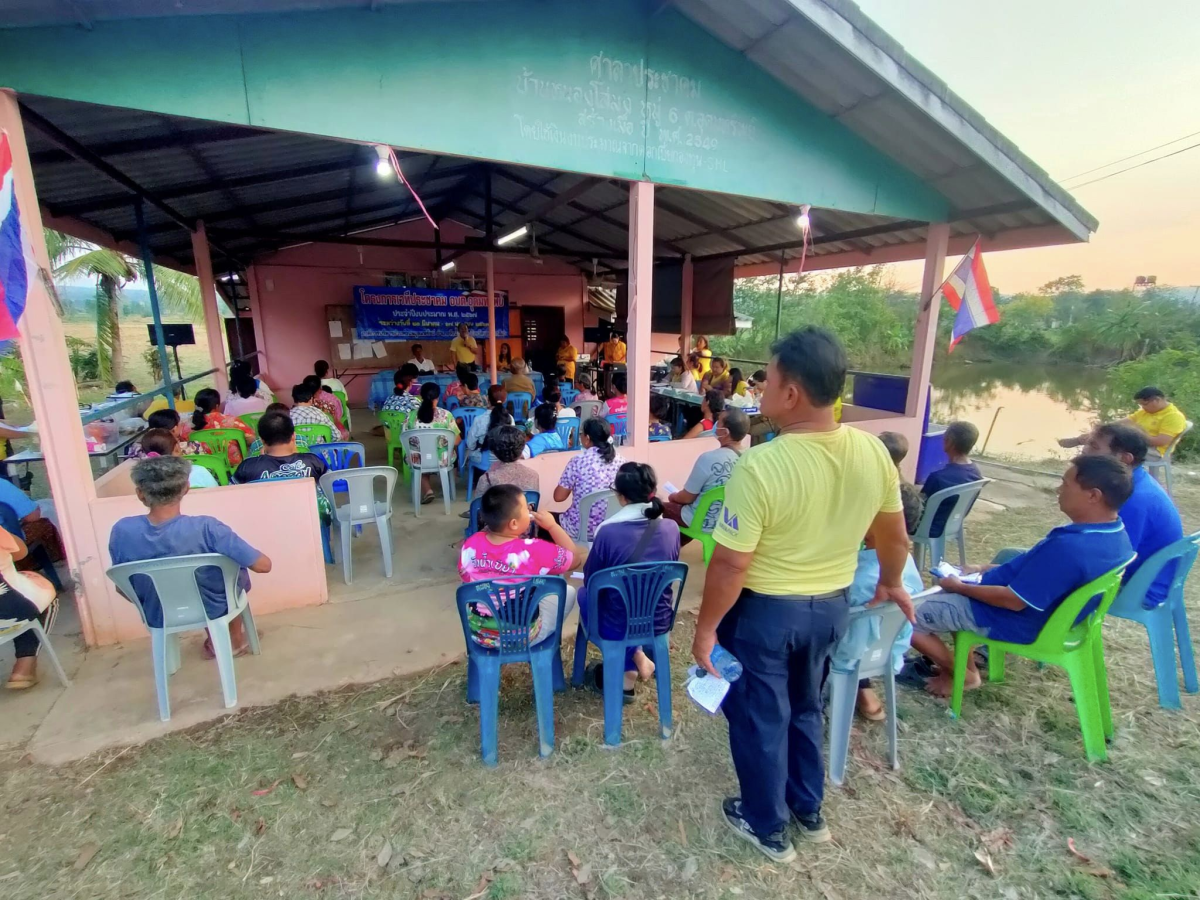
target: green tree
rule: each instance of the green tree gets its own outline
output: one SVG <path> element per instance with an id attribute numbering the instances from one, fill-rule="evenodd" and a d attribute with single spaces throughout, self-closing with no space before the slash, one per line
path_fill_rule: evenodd
<path id="1" fill-rule="evenodd" d="M 123 287 L 147 276 L 141 261 L 114 250 L 102 248 L 50 229 L 45 229 L 46 246 L 56 279 L 62 280 L 78 278 L 94 279 L 96 286 L 96 345 L 99 379 L 109 383 L 120 381 L 125 373 L 120 327 L 120 311 L 124 300 Z M 155 265 L 153 275 L 161 307 L 164 312 L 196 321 L 204 314 L 197 279 L 186 274 Z"/>

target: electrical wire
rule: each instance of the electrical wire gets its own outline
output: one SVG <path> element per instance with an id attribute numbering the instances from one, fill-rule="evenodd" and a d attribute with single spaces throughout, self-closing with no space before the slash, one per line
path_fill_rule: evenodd
<path id="1" fill-rule="evenodd" d="M 1183 153 L 1193 149 L 1200 148 L 1200 143 L 1196 143 L 1172 152 L 1153 158 L 1082 183 L 1070 186 L 1064 186 L 1073 191 L 1085 186 L 1100 182 L 1124 173 Z"/>
<path id="2" fill-rule="evenodd" d="M 1136 153 L 1112 161 L 1108 163 L 1076 174 L 1059 180 L 1061 184 L 1075 179 L 1110 167 L 1118 164 L 1144 155 L 1155 150 L 1160 149 L 1193 137 L 1200 135 L 1200 130 L 1173 140 L 1148 148 Z"/>

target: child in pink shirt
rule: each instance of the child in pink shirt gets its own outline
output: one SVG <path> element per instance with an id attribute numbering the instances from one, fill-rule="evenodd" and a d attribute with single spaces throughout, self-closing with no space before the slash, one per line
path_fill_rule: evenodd
<path id="1" fill-rule="evenodd" d="M 512 484 L 501 484 L 488 489 L 482 497 L 480 515 L 485 529 L 465 539 L 460 555 L 459 570 L 464 583 L 517 576 L 562 575 L 576 568 L 585 555 L 548 512 L 531 512 L 522 489 Z M 473 639 L 482 646 L 495 648 L 497 641 L 496 624 L 488 607 L 483 604 L 472 604 L 468 620 Z M 531 627 L 531 641 L 536 642 L 552 632 L 557 622 L 557 596 L 544 599 Z M 531 522 L 548 532 L 554 542 L 527 537 Z M 568 585 L 564 616 L 569 615 L 576 603 L 576 589 Z"/>

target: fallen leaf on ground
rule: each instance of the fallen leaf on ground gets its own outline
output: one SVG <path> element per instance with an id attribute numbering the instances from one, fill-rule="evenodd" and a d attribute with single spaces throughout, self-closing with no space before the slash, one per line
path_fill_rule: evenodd
<path id="1" fill-rule="evenodd" d="M 1162 777 L 1152 772 L 1147 772 L 1142 775 L 1144 781 L 1156 787 L 1163 787 L 1166 783 Z"/>
<path id="2" fill-rule="evenodd" d="M 473 893 L 463 900 L 478 900 L 486 895 L 489 891 L 493 877 L 491 872 L 485 872 L 481 877 Z"/>
<path id="3" fill-rule="evenodd" d="M 255 824 L 255 834 L 259 836 L 266 832 L 267 826 L 264 818 L 260 817 Z"/>
<path id="4" fill-rule="evenodd" d="M 392 848 L 389 841 L 385 841 L 376 858 L 376 863 L 381 868 L 386 868 L 392 857 Z"/>
<path id="5" fill-rule="evenodd" d="M 169 828 L 166 835 L 167 839 L 176 839 L 181 833 L 184 826 L 184 820 L 181 815 Z"/>
<path id="6" fill-rule="evenodd" d="M 932 870 L 937 868 L 937 863 L 936 859 L 932 853 L 923 847 L 918 846 L 914 851 L 914 856 L 919 863 Z"/>
<path id="7" fill-rule="evenodd" d="M 996 876 L 996 870 L 993 862 L 989 854 L 986 850 L 978 850 L 973 854 L 982 867 L 992 876 Z"/>
<path id="8" fill-rule="evenodd" d="M 77 857 L 73 866 L 75 871 L 83 871 L 91 861 L 100 850 L 100 843 L 91 842 L 84 845 L 81 849 Z"/>
<path id="9" fill-rule="evenodd" d="M 296 760 L 301 759 L 309 755 L 308 751 L 300 751 L 292 754 L 291 759 Z"/>
<path id="10" fill-rule="evenodd" d="M 252 796 L 264 796 L 268 795 L 274 791 L 277 786 L 281 783 L 281 779 L 277 779 L 268 787 L 252 791 Z"/>
<path id="11" fill-rule="evenodd" d="M 337 804 L 337 800 L 330 798 L 326 798 L 321 801 L 322 806 L 329 808 L 335 807 Z"/>
<path id="12" fill-rule="evenodd" d="M 1077 849 L 1073 838 L 1068 838 L 1067 843 L 1068 851 L 1075 857 L 1081 861 L 1087 863 L 1091 863 L 1092 859 Z"/>
<path id="13" fill-rule="evenodd" d="M 698 861 L 695 857 L 689 857 L 685 862 L 681 874 L 682 879 L 686 881 L 692 879 L 697 874 L 699 866 Z"/>
<path id="14" fill-rule="evenodd" d="M 573 851 L 567 850 L 567 857 L 572 866 L 576 868 L 580 867 L 582 864 L 578 856 L 573 852 Z"/>
<path id="15" fill-rule="evenodd" d="M 303 775 L 295 772 L 291 777 L 292 782 L 296 788 L 301 791 L 307 790 L 308 786 L 307 778 Z"/>
<path id="16" fill-rule="evenodd" d="M 735 872 L 732 866 L 726 865 L 721 867 L 718 876 L 718 881 L 724 883 L 734 878 Z"/>
<path id="17" fill-rule="evenodd" d="M 1011 848 L 1014 844 L 1014 836 L 1012 830 L 1006 827 L 999 827 L 981 835 L 980 840 L 986 850 L 990 853 L 994 853 Z"/>
<path id="18" fill-rule="evenodd" d="M 334 831 L 330 837 L 330 842 L 339 842 L 351 836 L 354 829 L 342 827 Z"/>
<path id="19" fill-rule="evenodd" d="M 581 886 L 587 885 L 591 879 L 591 866 L 588 862 L 572 872 L 577 883 Z"/>
<path id="20" fill-rule="evenodd" d="M 687 847 L 688 845 L 688 840 L 686 831 L 683 820 L 679 818 L 678 824 L 682 846 Z"/>

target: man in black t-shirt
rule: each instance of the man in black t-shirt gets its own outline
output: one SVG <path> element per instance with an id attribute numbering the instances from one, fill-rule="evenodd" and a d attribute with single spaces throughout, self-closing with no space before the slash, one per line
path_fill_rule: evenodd
<path id="1" fill-rule="evenodd" d="M 325 463 L 317 454 L 297 452 L 294 423 L 288 414 L 269 412 L 261 417 L 258 423 L 258 432 L 263 444 L 262 455 L 249 457 L 242 461 L 233 474 L 233 482 L 241 484 L 278 479 L 311 478 L 316 482 L 328 470 Z"/>

